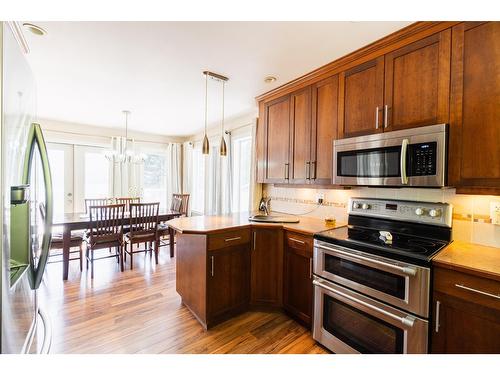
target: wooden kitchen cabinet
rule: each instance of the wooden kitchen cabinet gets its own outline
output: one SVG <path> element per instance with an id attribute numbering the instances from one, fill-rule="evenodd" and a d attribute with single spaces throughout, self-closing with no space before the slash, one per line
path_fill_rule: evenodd
<path id="1" fill-rule="evenodd" d="M 450 109 L 450 134 L 448 160 L 448 182 L 450 186 L 455 186 L 458 193 L 500 194 L 500 58 L 500 22 L 464 22 L 452 28 L 451 86 Z"/>
<path id="2" fill-rule="evenodd" d="M 312 236 L 306 236 L 286 231 L 285 236 L 284 263 L 284 282 L 283 305 L 288 314 L 308 327 L 311 327 L 313 307 L 312 263 L 313 257 L 313 240 Z"/>
<path id="3" fill-rule="evenodd" d="M 287 96 L 274 100 L 264 105 L 264 116 L 265 150 L 265 176 L 264 181 L 268 183 L 287 183 L 290 177 L 290 96 Z"/>
<path id="4" fill-rule="evenodd" d="M 327 185 L 332 183 L 333 140 L 337 139 L 338 123 L 338 99 L 339 79 L 338 75 L 334 75 L 317 83 L 312 86 L 312 118 L 311 135 L 310 182 L 316 184 L 323 184 Z"/>
<path id="5" fill-rule="evenodd" d="M 252 306 L 269 307 L 281 307 L 282 303 L 283 269 L 283 231 L 279 228 L 252 228 L 252 235 L 251 260 L 251 291 L 250 302 Z"/>
<path id="6" fill-rule="evenodd" d="M 449 117 L 450 52 L 451 42 L 451 30 L 448 29 L 425 38 L 396 50 L 385 55 L 385 90 L 383 120 L 384 131 L 390 131 L 444 123 L 448 123 Z"/>
<path id="7" fill-rule="evenodd" d="M 207 297 L 208 305 L 208 322 L 209 324 L 217 321 L 227 313 L 233 314 L 238 311 L 244 311 L 247 307 L 249 299 L 249 270 L 250 266 L 249 249 L 248 243 L 241 245 L 235 245 L 221 249 L 208 252 L 208 293 Z"/>
<path id="8" fill-rule="evenodd" d="M 375 59 L 359 65 L 340 73 L 339 85 L 340 87 L 339 108 L 339 138 L 345 138 L 382 132 L 382 118 L 384 99 L 384 57 L 381 56 Z"/>
<path id="9" fill-rule="evenodd" d="M 290 96 L 291 111 L 290 115 L 291 123 L 291 132 L 292 136 L 291 141 L 291 168 L 290 183 L 305 184 L 310 179 L 311 173 L 311 87 L 309 86 L 299 91 L 292 93 Z"/>
<path id="10" fill-rule="evenodd" d="M 493 280 L 443 268 L 436 267 L 434 275 L 433 314 L 433 320 L 431 328 L 431 343 L 432 353 L 500 353 L 500 299 L 494 296 L 500 296 L 500 282 Z"/>

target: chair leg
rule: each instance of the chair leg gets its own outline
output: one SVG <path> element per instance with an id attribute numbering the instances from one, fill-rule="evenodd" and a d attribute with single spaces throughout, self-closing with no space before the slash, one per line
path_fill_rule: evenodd
<path id="1" fill-rule="evenodd" d="M 91 279 L 95 278 L 94 277 L 94 252 L 92 249 L 91 254 Z"/>
<path id="2" fill-rule="evenodd" d="M 126 262 L 127 246 L 127 242 L 124 243 L 123 254 L 124 262 Z"/>
<path id="3" fill-rule="evenodd" d="M 159 262 L 159 242 L 158 239 L 155 243 L 154 249 L 155 255 L 155 261 L 157 265 Z"/>
<path id="4" fill-rule="evenodd" d="M 123 248 L 124 247 L 120 246 L 118 248 L 119 253 L 118 254 L 120 262 L 121 273 L 122 272 L 124 271 L 124 267 L 123 252 Z"/>
<path id="5" fill-rule="evenodd" d="M 134 244 L 130 243 L 130 268 L 132 271 L 133 267 L 133 245 Z"/>
<path id="6" fill-rule="evenodd" d="M 80 259 L 79 261 L 80 265 L 80 270 L 82 273 L 83 269 L 83 257 L 82 244 L 81 243 L 79 249 L 80 249 L 79 253 Z"/>
<path id="7" fill-rule="evenodd" d="M 89 265 L 89 250 L 87 245 L 86 247 L 85 253 L 86 263 L 86 268 L 88 271 Z"/>
<path id="8" fill-rule="evenodd" d="M 120 261 L 120 258 L 118 249 L 118 245 L 116 248 L 115 246 L 115 252 L 117 259 L 117 263 L 121 262 Z"/>

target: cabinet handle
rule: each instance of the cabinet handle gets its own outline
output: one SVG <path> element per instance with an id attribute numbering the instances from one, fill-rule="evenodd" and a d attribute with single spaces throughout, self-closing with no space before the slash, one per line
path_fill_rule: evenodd
<path id="1" fill-rule="evenodd" d="M 378 129 L 379 125 L 379 108 L 377 105 L 375 112 L 375 128 Z"/>
<path id="2" fill-rule="evenodd" d="M 439 325 L 440 313 L 440 301 L 436 301 L 436 315 L 435 328 L 435 332 L 437 333 L 439 332 L 439 328 L 440 324 Z"/>
<path id="3" fill-rule="evenodd" d="M 313 174 L 314 177 L 311 178 L 315 180 L 317 178 L 316 175 L 316 163 L 317 165 L 316 161 L 313 161 L 312 163 L 311 161 Z"/>
<path id="4" fill-rule="evenodd" d="M 254 230 L 253 235 L 253 249 L 255 252 L 256 248 L 256 233 Z"/>
<path id="5" fill-rule="evenodd" d="M 500 299 L 500 294 L 498 295 L 497 295 L 479 290 L 465 286 L 461 284 L 455 284 L 455 287 L 462 289 L 468 290 L 469 291 L 487 296 L 498 299 Z"/>
<path id="6" fill-rule="evenodd" d="M 388 126 L 388 105 L 385 105 L 384 108 L 384 128 L 387 128 Z"/>
<path id="7" fill-rule="evenodd" d="M 313 263 L 313 258 L 310 258 L 310 265 L 309 272 L 310 270 L 309 274 L 309 278 L 312 279 L 312 275 Z"/>
<path id="8" fill-rule="evenodd" d="M 312 162 L 308 161 L 306 163 L 306 179 L 310 180 L 311 178 L 311 163 Z"/>
<path id="9" fill-rule="evenodd" d="M 242 238 L 240 237 L 232 237 L 234 238 L 229 238 L 225 239 L 225 242 L 229 242 L 239 240 Z"/>
<path id="10" fill-rule="evenodd" d="M 214 256 L 211 256 L 211 275 L 213 278 L 214 274 Z"/>
<path id="11" fill-rule="evenodd" d="M 290 237 L 289 240 L 295 242 L 302 244 L 305 244 L 305 242 L 297 239 L 293 238 Z"/>

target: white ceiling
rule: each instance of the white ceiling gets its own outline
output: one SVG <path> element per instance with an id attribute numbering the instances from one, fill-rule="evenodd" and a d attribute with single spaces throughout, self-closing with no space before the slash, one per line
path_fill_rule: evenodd
<path id="1" fill-rule="evenodd" d="M 33 22 L 47 30 L 48 34 L 42 37 L 26 32 L 31 51 L 28 57 L 37 81 L 38 91 L 38 115 L 43 118 L 109 127 L 124 127 L 123 109 L 130 110 L 129 126 L 132 130 L 176 136 L 187 136 L 201 131 L 204 126 L 204 81 L 203 70 L 210 70 L 228 76 L 230 80 L 226 85 L 226 118 L 236 117 L 256 112 L 255 96 L 287 82 L 405 26 L 411 22 Z M 221 89 L 216 82 L 209 82 L 209 126 L 219 122 L 221 111 Z M 272 74 L 279 79 L 273 84 L 265 84 L 263 78 Z"/>

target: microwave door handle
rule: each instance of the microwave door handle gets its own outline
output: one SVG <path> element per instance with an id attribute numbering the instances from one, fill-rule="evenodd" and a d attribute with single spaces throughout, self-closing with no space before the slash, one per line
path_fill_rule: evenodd
<path id="1" fill-rule="evenodd" d="M 403 185 L 407 185 L 408 183 L 407 171 L 406 167 L 407 167 L 406 163 L 407 159 L 406 157 L 407 153 L 407 148 L 409 143 L 408 139 L 403 139 L 401 147 L 400 163 L 401 175 L 401 181 Z"/>
<path id="2" fill-rule="evenodd" d="M 32 288 L 37 290 L 41 283 L 48 258 L 50 247 L 53 218 L 53 200 L 52 181 L 47 149 L 41 128 L 39 124 L 33 123 L 31 126 L 28 137 L 28 146 L 24 161 L 23 172 L 23 184 L 29 184 L 30 180 L 31 170 L 34 154 L 35 145 L 38 147 L 42 168 L 45 187 L 45 202 L 46 200 L 44 231 L 41 249 L 41 253 L 36 270 L 32 262 Z"/>

